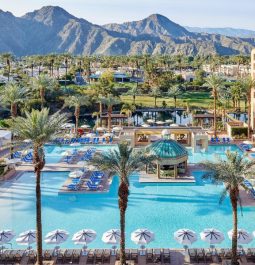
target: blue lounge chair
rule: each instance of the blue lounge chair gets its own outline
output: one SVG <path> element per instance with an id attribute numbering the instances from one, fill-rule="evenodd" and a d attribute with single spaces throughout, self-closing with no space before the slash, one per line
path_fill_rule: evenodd
<path id="1" fill-rule="evenodd" d="M 77 184 L 70 184 L 67 186 L 68 190 L 71 190 L 76 191 L 80 189 L 80 186 Z"/>
<path id="2" fill-rule="evenodd" d="M 215 140 L 212 136 L 210 142 L 213 143 L 215 143 Z"/>
<path id="3" fill-rule="evenodd" d="M 226 138 L 227 143 L 230 143 L 231 142 L 230 138 Z"/>
<path id="4" fill-rule="evenodd" d="M 92 183 L 89 181 L 87 183 L 87 188 L 88 186 L 89 190 L 93 190 L 94 191 L 98 190 L 99 187 L 97 187 L 99 186 Z"/>
<path id="5" fill-rule="evenodd" d="M 19 151 L 17 151 L 13 153 L 13 158 L 21 158 L 21 152 Z"/>
<path id="6" fill-rule="evenodd" d="M 102 138 L 102 144 L 105 144 L 106 143 L 106 139 L 104 138 Z"/>
<path id="7" fill-rule="evenodd" d="M 220 143 L 220 140 L 217 136 L 215 140 L 216 140 L 216 143 Z"/>

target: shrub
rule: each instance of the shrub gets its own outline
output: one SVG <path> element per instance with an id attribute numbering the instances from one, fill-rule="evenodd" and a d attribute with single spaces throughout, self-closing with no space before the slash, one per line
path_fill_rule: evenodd
<path id="1" fill-rule="evenodd" d="M 247 127 L 244 127 L 240 128 L 232 128 L 231 133 L 232 137 L 239 139 L 242 138 L 247 138 L 248 134 L 248 129 Z"/>

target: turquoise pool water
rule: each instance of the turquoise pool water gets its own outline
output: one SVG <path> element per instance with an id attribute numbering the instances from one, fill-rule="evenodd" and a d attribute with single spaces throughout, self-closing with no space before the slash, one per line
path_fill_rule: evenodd
<path id="1" fill-rule="evenodd" d="M 66 151 L 71 151 L 71 152 L 75 149 L 79 150 L 82 149 L 91 147 L 93 145 L 84 145 L 76 147 L 73 147 L 69 145 L 60 145 L 62 146 L 56 145 L 45 145 L 45 154 L 46 162 L 47 164 L 54 163 L 58 163 L 63 157 L 62 153 Z M 96 145 L 97 148 L 102 150 L 106 150 L 115 147 L 112 145 Z"/>
<path id="2" fill-rule="evenodd" d="M 214 159 L 218 156 L 224 159 L 226 150 L 235 151 L 242 153 L 242 151 L 235 145 L 210 145 L 207 152 L 203 152 L 199 151 L 194 153 L 191 148 L 187 148 L 189 153 L 189 158 L 188 162 L 191 163 L 200 163 L 201 161 Z M 75 148 L 79 150 L 80 149 L 88 148 L 92 146 L 92 145 L 88 145 L 76 147 L 72 147 L 69 145 L 57 146 L 59 145 L 46 145 L 45 147 L 46 163 L 56 163 L 60 162 L 61 158 L 63 157 L 62 153 L 69 150 L 70 151 L 74 150 Z M 113 148 L 117 145 L 94 145 L 97 148 L 101 150 L 107 150 L 111 148 Z"/>
<path id="3" fill-rule="evenodd" d="M 130 238 L 130 233 L 137 228 L 147 228 L 155 232 L 156 240 L 149 245 L 153 247 L 180 247 L 173 238 L 173 232 L 180 228 L 189 228 L 199 233 L 202 229 L 210 227 L 217 228 L 225 233 L 226 239 L 221 245 L 222 247 L 231 246 L 226 234 L 231 228 L 231 209 L 228 197 L 221 206 L 218 202 L 223 186 L 216 186 L 207 181 L 201 180 L 202 172 L 196 171 L 192 173 L 196 178 L 196 184 L 139 184 L 137 175 L 132 176 L 130 180 L 130 193 L 126 223 L 127 247 L 135 247 Z M 42 197 L 43 235 L 57 228 L 66 229 L 71 234 L 83 228 L 90 228 L 97 231 L 98 237 L 90 246 L 99 248 L 108 247 L 101 240 L 101 236 L 107 229 L 119 227 L 119 216 L 117 196 L 118 178 L 114 177 L 110 192 L 106 194 L 74 195 L 58 195 L 58 189 L 67 177 L 68 172 L 44 172 L 42 178 Z M 35 178 L 32 172 L 25 173 L 13 183 L 6 183 L 4 187 L 0 187 L 0 208 L 1 212 L 0 229 L 12 229 L 18 233 L 35 227 L 35 191 L 34 186 Z M 243 217 L 239 213 L 240 223 L 239 227 L 251 231 L 255 230 L 254 220 L 255 216 L 255 209 L 250 207 L 243 207 Z M 69 240 L 62 247 L 74 247 L 70 236 Z M 199 240 L 193 246 L 208 246 L 203 241 Z M 255 241 L 249 245 L 255 246 Z"/>

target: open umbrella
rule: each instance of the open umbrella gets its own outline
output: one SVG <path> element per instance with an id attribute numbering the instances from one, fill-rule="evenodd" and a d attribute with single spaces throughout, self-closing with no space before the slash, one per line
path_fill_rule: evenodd
<path id="1" fill-rule="evenodd" d="M 155 237 L 154 233 L 147 229 L 138 229 L 131 233 L 131 240 L 135 243 L 141 246 L 142 251 L 139 253 L 142 255 L 144 255 L 143 249 L 144 249 L 146 244 L 148 244 L 152 241 L 153 241 Z"/>
<path id="2" fill-rule="evenodd" d="M 1 230 L 0 233 L 0 245 L 2 245 L 8 243 L 15 237 L 15 233 L 11 230 Z"/>
<path id="3" fill-rule="evenodd" d="M 180 244 L 184 245 L 185 246 L 193 244 L 196 240 L 197 242 L 197 236 L 195 232 L 191 230 L 187 229 L 179 229 L 174 233 L 174 237 L 176 241 Z"/>
<path id="4" fill-rule="evenodd" d="M 253 145 L 253 142 L 248 140 L 244 141 L 243 142 L 243 143 L 249 145 Z"/>
<path id="5" fill-rule="evenodd" d="M 90 128 L 90 125 L 85 124 L 79 127 L 81 127 L 81 128 L 85 129 Z"/>
<path id="6" fill-rule="evenodd" d="M 238 244 L 243 245 L 241 244 L 246 244 L 250 243 L 253 239 L 253 238 L 252 234 L 243 229 L 238 229 L 237 232 L 237 240 Z M 228 231 L 228 235 L 229 239 L 232 239 L 233 234 L 233 230 L 229 230 L 231 231 Z"/>
<path id="7" fill-rule="evenodd" d="M 92 138 L 90 137 L 95 137 L 97 135 L 93 133 L 89 133 L 85 135 L 87 136 L 85 137 Z"/>
<path id="8" fill-rule="evenodd" d="M 224 234 L 218 230 L 217 230 L 213 228 L 207 228 L 209 229 L 204 229 L 200 234 L 200 236 L 202 240 L 208 242 L 210 245 L 219 244 L 225 239 Z"/>
<path id="9" fill-rule="evenodd" d="M 152 119 L 148 119 L 147 122 L 150 123 L 154 123 L 156 122 Z"/>
<path id="10" fill-rule="evenodd" d="M 52 231 L 48 233 L 45 237 L 45 243 L 49 244 L 58 245 L 66 241 L 69 235 L 69 233 L 67 231 L 58 229 L 53 231 Z"/>
<path id="11" fill-rule="evenodd" d="M 83 174 L 83 172 L 79 170 L 75 170 L 77 171 L 73 171 L 69 173 L 69 177 L 72 178 L 78 178 L 82 176 Z"/>
<path id="12" fill-rule="evenodd" d="M 30 246 L 31 244 L 35 243 L 36 239 L 36 231 L 34 230 L 27 230 L 29 231 L 22 232 L 16 240 L 16 242 L 20 245 L 26 245 Z"/>
<path id="13" fill-rule="evenodd" d="M 135 243 L 139 245 L 144 245 L 149 243 L 154 240 L 155 236 L 154 233 L 147 229 L 138 229 L 131 233 L 131 240 Z"/>
<path id="14" fill-rule="evenodd" d="M 107 137 L 112 137 L 115 136 L 111 133 L 106 133 L 102 136 Z"/>
<path id="15" fill-rule="evenodd" d="M 76 142 L 77 143 L 71 143 L 70 146 L 75 147 L 81 146 L 81 144 Z"/>
<path id="16" fill-rule="evenodd" d="M 98 131 L 105 131 L 107 129 L 104 127 L 99 127 L 95 129 Z"/>
<path id="17" fill-rule="evenodd" d="M 74 243 L 75 244 L 82 244 L 83 246 L 83 253 L 85 256 L 86 252 L 87 244 L 88 244 L 95 240 L 96 238 L 96 232 L 94 230 L 90 229 L 83 229 L 74 234 L 72 240 Z"/>
<path id="18" fill-rule="evenodd" d="M 174 121 L 172 119 L 168 119 L 164 121 L 167 123 L 172 123 Z"/>
<path id="19" fill-rule="evenodd" d="M 120 131 L 124 128 L 120 127 L 117 127 L 119 126 L 115 127 L 111 130 L 114 131 Z"/>
<path id="20" fill-rule="evenodd" d="M 102 239 L 102 241 L 107 244 L 114 245 L 115 245 L 119 244 L 120 240 L 120 230 L 118 229 L 111 229 L 107 231 L 103 234 Z"/>
<path id="21" fill-rule="evenodd" d="M 7 164 L 15 164 L 21 162 L 21 159 L 17 158 L 13 158 L 15 159 L 6 159 L 5 162 Z"/>
<path id="22" fill-rule="evenodd" d="M 162 121 L 157 121 L 156 124 L 159 125 L 164 125 L 166 123 Z"/>
<path id="23" fill-rule="evenodd" d="M 145 128 L 147 128 L 151 126 L 148 124 L 142 124 L 141 126 Z"/>

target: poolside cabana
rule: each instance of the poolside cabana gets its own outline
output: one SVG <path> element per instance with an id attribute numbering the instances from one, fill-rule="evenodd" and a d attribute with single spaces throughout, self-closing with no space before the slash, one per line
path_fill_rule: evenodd
<path id="1" fill-rule="evenodd" d="M 169 130 L 163 130 L 163 138 L 153 143 L 146 148 L 148 152 L 158 157 L 154 162 L 152 167 L 148 167 L 146 170 L 146 174 L 155 174 L 156 172 L 158 178 L 177 178 L 179 174 L 183 174 L 186 172 L 187 168 L 188 153 L 186 149 L 183 145 L 172 139 L 170 139 L 169 134 L 170 134 Z"/>

